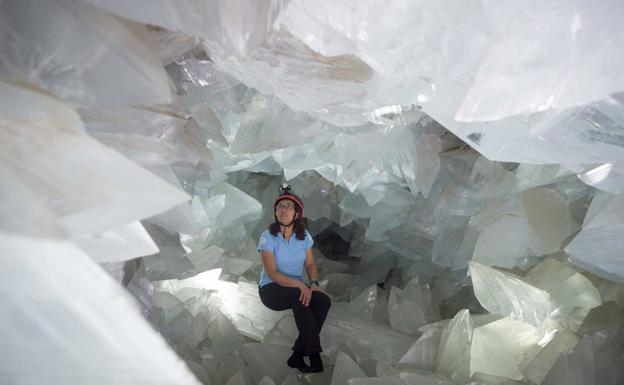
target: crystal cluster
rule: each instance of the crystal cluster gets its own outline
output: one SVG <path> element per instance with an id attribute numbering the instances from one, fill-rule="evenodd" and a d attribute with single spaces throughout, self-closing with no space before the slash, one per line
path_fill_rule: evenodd
<path id="1" fill-rule="evenodd" d="M 180 384 L 240 385 L 477 384 L 607 385 L 624 383 L 624 101 L 622 1 L 606 0 L 596 4 L 578 0 L 512 3 L 491 1 L 257 0 L 140 0 L 0 0 L 0 266 L 4 274 L 0 291 L 6 302 L 0 313 L 5 338 L 0 349 L 0 383 L 23 384 Z M 273 219 L 272 200 L 285 180 L 303 200 L 322 286 L 333 300 L 321 337 L 326 372 L 306 376 L 285 366 L 297 332 L 291 313 L 270 311 L 258 300 L 257 281 L 262 265 L 255 246 L 259 235 Z"/>

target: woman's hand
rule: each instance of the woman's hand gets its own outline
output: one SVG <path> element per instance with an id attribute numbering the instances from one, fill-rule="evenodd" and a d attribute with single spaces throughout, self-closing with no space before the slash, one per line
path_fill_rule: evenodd
<path id="1" fill-rule="evenodd" d="M 327 295 L 327 293 L 317 285 L 316 284 L 312 284 L 310 288 L 311 291 L 317 291 Z"/>
<path id="2" fill-rule="evenodd" d="M 308 287 L 305 283 L 301 282 L 299 288 L 301 291 L 300 297 L 299 299 L 304 306 L 309 306 L 312 294 L 312 289 Z"/>

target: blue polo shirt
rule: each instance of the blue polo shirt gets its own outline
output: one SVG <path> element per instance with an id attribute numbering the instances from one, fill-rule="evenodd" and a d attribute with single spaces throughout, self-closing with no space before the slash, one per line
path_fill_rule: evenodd
<path id="1" fill-rule="evenodd" d="M 284 239 L 281 233 L 275 236 L 271 235 L 270 230 L 266 230 L 261 234 L 257 250 L 259 251 L 270 251 L 274 253 L 277 271 L 287 276 L 295 279 L 302 280 L 306 251 L 312 247 L 313 243 L 313 239 L 306 229 L 305 240 L 300 240 L 293 234 L 288 242 Z M 260 275 L 259 288 L 269 283 L 273 282 L 266 272 L 264 267 Z"/>

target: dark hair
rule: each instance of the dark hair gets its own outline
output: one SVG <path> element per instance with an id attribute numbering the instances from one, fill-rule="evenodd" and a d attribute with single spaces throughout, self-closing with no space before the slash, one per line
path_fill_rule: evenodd
<path id="1" fill-rule="evenodd" d="M 307 223 L 307 218 L 301 218 L 301 211 L 299 207 L 295 204 L 295 211 L 299 216 L 294 222 L 293 227 L 293 231 L 297 240 L 304 240 L 306 235 Z M 274 214 L 275 221 L 269 225 L 269 230 L 272 236 L 277 236 L 281 229 L 279 223 L 278 223 L 276 215 Z"/>

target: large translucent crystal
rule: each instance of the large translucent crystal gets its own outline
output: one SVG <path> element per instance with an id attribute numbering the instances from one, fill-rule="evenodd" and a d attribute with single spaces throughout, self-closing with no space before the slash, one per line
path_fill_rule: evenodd
<path id="1" fill-rule="evenodd" d="M 596 384 L 595 361 L 594 350 L 590 339 L 585 338 L 580 340 L 576 347 L 572 350 L 561 355 L 559 359 L 541 383 L 544 385 L 554 385 L 563 383 L 577 385 L 592 385 Z"/>
<path id="2" fill-rule="evenodd" d="M 195 166 L 201 165 L 205 171 L 214 163 L 210 152 L 206 145 L 210 133 L 198 126 L 194 120 L 185 116 L 187 112 L 176 108 L 156 107 L 143 108 L 137 107 L 121 107 L 113 108 L 92 107 L 80 109 L 80 114 L 84 121 L 87 132 L 108 146 L 115 149 L 141 165 L 150 167 L 187 164 Z"/>
<path id="3" fill-rule="evenodd" d="M 381 293 L 377 285 L 372 285 L 350 301 L 348 305 L 348 311 L 356 315 L 361 318 L 369 320 L 373 320 L 378 317 L 378 313 L 385 307 L 387 313 L 387 304 L 385 296 L 383 292 Z"/>
<path id="4" fill-rule="evenodd" d="M 218 65 L 264 93 L 275 94 L 296 110 L 314 111 L 322 118 L 351 125 L 363 119 L 362 111 L 372 111 L 395 105 L 424 104 L 435 94 L 440 83 L 458 79 L 468 70 L 475 68 L 482 55 L 487 36 L 482 21 L 482 9 L 479 4 L 470 2 L 460 6 L 447 4 L 434 6 L 426 1 L 407 4 L 396 0 L 383 5 L 370 1 L 361 2 L 351 1 L 339 4 L 323 0 L 313 7 L 303 1 L 292 1 L 275 21 L 281 30 L 272 34 L 262 46 L 243 62 L 235 63 L 223 60 Z M 470 45 L 461 43 L 469 32 L 472 38 Z M 279 87 L 288 82 L 296 82 L 297 87 Z M 269 65 L 268 57 L 279 62 L 279 66 Z M 417 71 L 418 76 L 409 76 L 410 71 Z M 388 15 L 383 20 L 377 16 L 381 13 Z M 262 71 L 267 77 L 253 76 Z"/>
<path id="5" fill-rule="evenodd" d="M 417 334 L 420 327 L 438 320 L 432 305 L 430 293 L 426 286 L 424 287 L 419 284 L 417 279 L 413 279 L 402 289 L 392 286 L 388 301 L 388 311 L 390 323 L 393 329 L 402 332 L 410 334 Z"/>
<path id="6" fill-rule="evenodd" d="M 619 42 L 622 37 L 622 28 L 612 15 L 622 10 L 620 2 L 605 2 L 598 7 L 575 2 L 554 8 L 539 2 L 517 6 L 487 2 L 484 6 L 490 26 L 495 38 L 457 115 L 458 120 L 494 120 L 513 115 L 544 110 L 552 107 L 561 108 L 588 103 L 624 89 L 624 82 L 613 64 L 624 59 L 619 57 L 607 62 L 598 58 L 608 54 L 610 46 Z M 521 53 L 510 60 L 512 52 Z M 529 45 L 531 49 L 518 49 Z"/>
<path id="7" fill-rule="evenodd" d="M 419 338 L 405 354 L 398 363 L 411 364 L 426 370 L 433 370 L 436 358 L 438 355 L 441 335 L 443 327 L 442 322 L 438 322 L 421 328 L 422 334 Z"/>
<path id="8" fill-rule="evenodd" d="M 474 329 L 470 351 L 470 374 L 479 373 L 507 378 L 515 380 L 523 380 L 523 370 L 539 351 L 540 347 L 539 343 L 545 334 L 537 328 L 524 322 L 506 318 L 501 319 Z"/>
<path id="9" fill-rule="evenodd" d="M 518 197 L 510 197 L 504 200 L 494 199 L 489 201 L 471 220 L 471 224 L 481 231 L 473 252 L 473 260 L 484 264 L 510 268 L 533 256 L 553 253 L 560 250 L 564 240 L 571 235 L 575 227 L 571 217 L 569 204 L 559 192 L 553 189 L 538 187 L 521 192 Z"/>
<path id="10" fill-rule="evenodd" d="M 556 190 L 543 188 L 533 188 L 521 193 L 521 199 L 523 207 L 526 210 L 528 223 L 533 231 L 530 241 L 530 248 L 537 255 L 542 255 L 554 253 L 560 250 L 563 242 L 566 238 L 572 234 L 573 228 L 572 220 L 568 203 Z"/>
<path id="11" fill-rule="evenodd" d="M 245 359 L 250 367 L 252 377 L 255 383 L 260 381 L 262 377 L 267 376 L 277 383 L 281 383 L 287 377 L 291 370 L 286 364 L 286 361 L 293 351 L 286 347 L 275 345 L 260 343 L 249 343 L 244 345 Z"/>
<path id="12" fill-rule="evenodd" d="M 171 103 L 171 95 L 169 81 L 156 53 L 152 49 L 146 36 L 143 26 L 129 26 L 121 20 L 80 1 L 72 0 L 55 0 L 42 3 L 30 0 L 2 1 L 0 6 L 3 28 L 0 65 L 0 73 L 5 77 L 28 81 L 63 97 L 79 103 L 113 105 L 161 103 Z"/>
<path id="13" fill-rule="evenodd" d="M 443 374 L 453 381 L 460 383 L 464 383 L 468 382 L 470 375 L 471 354 L 470 350 L 474 325 L 468 310 L 464 309 L 459 312 L 444 329 L 440 338 L 440 346 L 435 365 L 435 371 Z"/>
<path id="14" fill-rule="evenodd" d="M 366 375 L 358 365 L 358 364 L 351 359 L 348 355 L 343 352 L 338 352 L 337 355 L 333 372 L 331 383 L 331 385 L 338 385 L 346 383 L 348 379 L 356 377 L 366 377 Z"/>
<path id="15" fill-rule="evenodd" d="M 600 294 L 590 280 L 580 273 L 558 261 L 554 259 L 548 258 L 530 270 L 524 277 L 527 282 L 550 293 L 552 302 L 556 310 L 550 317 L 555 319 L 568 328 L 574 331 L 578 330 L 590 310 L 600 305 L 602 301 Z"/>
<path id="16" fill-rule="evenodd" d="M 74 241 L 77 245 L 95 260 L 102 263 L 107 262 L 124 261 L 139 257 L 151 255 L 157 253 L 159 249 L 140 222 L 133 222 L 118 229 L 106 231 L 98 234 L 77 236 Z"/>
<path id="17" fill-rule="evenodd" d="M 0 86 L 0 95 L 7 100 L 13 100 L 16 106 L 27 105 L 28 109 L 18 108 L 12 109 L 7 104 L 5 117 L 2 122 L 1 139 L 4 178 L 12 181 L 11 185 L 27 188 L 32 196 L 52 210 L 64 228 L 71 235 L 95 235 L 107 231 L 113 231 L 134 222 L 157 214 L 186 201 L 188 197 L 185 193 L 173 187 L 122 156 L 91 138 L 82 131 L 82 124 L 74 111 L 54 98 L 26 88 L 2 82 Z M 103 260 L 109 260 L 137 257 L 136 251 L 132 252 L 125 251 L 125 256 L 102 256 Z M 146 246 L 153 251 L 153 245 L 135 237 L 133 241 L 144 251 Z M 137 200 L 135 194 L 140 194 L 141 199 Z M 122 251 L 125 245 L 120 244 Z"/>
<path id="18" fill-rule="evenodd" d="M 524 278 L 490 268 L 474 262 L 470 263 L 470 273 L 472 277 L 475 293 L 481 304 L 491 312 L 517 319 L 539 327 L 548 319 L 556 320 L 572 330 L 578 329 L 589 310 L 601 304 L 601 299 L 598 291 L 588 279 L 573 269 L 553 259 L 547 259 L 529 271 Z"/>
<path id="19" fill-rule="evenodd" d="M 237 284 L 230 282 L 220 281 L 218 278 L 221 273 L 221 269 L 215 269 L 181 280 L 170 280 L 158 282 L 157 288 L 180 296 L 186 293 L 198 297 L 203 290 L 216 291 L 215 297 L 219 302 L 223 312 L 234 324 L 241 333 L 257 340 L 263 340 L 266 335 L 284 315 L 283 313 L 271 311 L 260 302 L 257 285 L 243 282 Z"/>
<path id="20" fill-rule="evenodd" d="M 489 159 L 507 162 L 521 162 L 545 164 L 561 164 L 580 173 L 593 169 L 586 165 L 621 162 L 624 158 L 620 128 L 622 124 L 622 94 L 620 93 L 590 104 L 566 109 L 554 109 L 528 115 L 513 116 L 498 121 L 483 123 L 460 123 L 445 115 L 455 112 L 451 104 L 439 105 L 434 106 L 430 104 L 424 107 L 425 111 L 451 131 L 472 146 Z"/>
<path id="21" fill-rule="evenodd" d="M 146 274 L 153 280 L 160 280 L 176 278 L 185 278 L 198 273 L 194 270 L 194 266 L 190 260 L 186 251 L 180 242 L 180 237 L 178 233 L 172 232 L 155 225 L 148 225 L 147 229 L 150 235 L 157 245 L 160 251 L 159 253 L 149 256 L 144 259 Z"/>
<path id="22" fill-rule="evenodd" d="M 531 255 L 528 245 L 528 241 L 531 236 L 527 218 L 520 215 L 508 214 L 503 214 L 485 227 L 481 231 L 474 248 L 473 261 L 488 265 L 494 265 L 502 267 L 512 267 L 520 263 Z"/>
<path id="23" fill-rule="evenodd" d="M 157 3 L 145 2 L 128 3 L 123 1 L 113 0 L 85 0 L 91 3 L 118 15 L 149 24 L 156 25 L 175 31 L 204 39 L 222 55 L 243 55 L 262 42 L 280 8 L 279 2 L 270 0 L 225 2 L 217 0 L 187 1 L 166 1 Z"/>
<path id="24" fill-rule="evenodd" d="M 470 262 L 469 269 L 476 295 L 482 306 L 491 312 L 525 321 L 535 326 L 539 326 L 549 315 L 553 310 L 549 293 L 532 285 L 521 278 L 474 262 Z"/>
<path id="25" fill-rule="evenodd" d="M 222 183 L 213 187 L 206 191 L 198 184 L 196 186 L 196 194 L 193 203 L 193 210 L 196 220 L 201 227 L 207 228 L 212 231 L 240 225 L 260 219 L 262 207 L 257 201 L 246 194 L 227 183 Z"/>
<path id="26" fill-rule="evenodd" d="M 567 353 L 575 347 L 578 341 L 578 337 L 573 333 L 564 329 L 556 329 L 547 331 L 542 339 L 538 343 L 541 349 L 531 361 L 523 370 L 524 378 L 534 383 L 538 384 L 542 382 L 551 370 L 554 365 L 559 359 L 561 355 Z M 556 328 L 556 325 L 551 326 Z"/>
<path id="27" fill-rule="evenodd" d="M 566 252 L 570 255 L 572 262 L 597 274 L 609 279 L 624 282 L 624 267 L 621 262 L 621 244 L 624 232 L 624 195 L 619 195 L 607 200 L 601 200 L 599 209 L 591 210 L 591 219 L 585 222 L 583 228 L 565 248 Z"/>
<path id="28" fill-rule="evenodd" d="M 5 304 L 0 311 L 3 327 L 11 331 L 4 338 L 0 368 L 4 381 L 9 383 L 66 384 L 154 384 L 199 384 L 189 370 L 143 318 L 128 295 L 91 259 L 68 241 L 28 237 L 14 234 L 0 233 L 0 262 L 6 275 L 0 288 Z"/>

